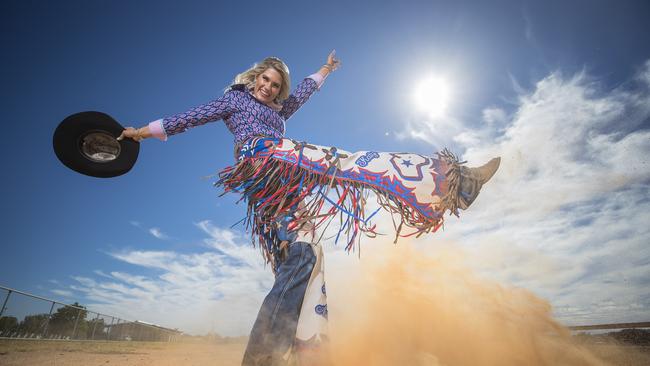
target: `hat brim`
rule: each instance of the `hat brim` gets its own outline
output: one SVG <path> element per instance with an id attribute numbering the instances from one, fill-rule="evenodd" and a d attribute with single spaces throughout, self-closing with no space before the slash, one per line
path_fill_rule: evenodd
<path id="1" fill-rule="evenodd" d="M 93 111 L 87 111 L 74 114 L 67 117 L 59 124 L 54 133 L 53 140 L 53 148 L 58 159 L 67 167 L 82 174 L 94 177 L 105 178 L 120 176 L 131 170 L 137 159 L 139 152 L 139 142 L 126 138 L 120 141 L 114 140 L 121 134 L 124 129 L 117 121 L 105 113 Z M 111 151 L 110 158 L 98 159 L 88 154 L 87 142 L 94 136 L 103 139 L 116 148 Z"/>

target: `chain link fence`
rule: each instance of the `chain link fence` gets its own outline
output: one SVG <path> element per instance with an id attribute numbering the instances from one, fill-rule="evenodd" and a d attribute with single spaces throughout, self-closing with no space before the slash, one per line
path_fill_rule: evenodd
<path id="1" fill-rule="evenodd" d="M 8 338 L 37 339 L 86 340 L 143 341 L 166 342 L 171 342 L 179 340 L 182 332 L 176 329 L 170 329 L 140 321 L 132 321 L 113 316 L 91 311 L 77 303 L 67 304 L 37 296 L 2 286 L 0 286 L 0 337 Z"/>

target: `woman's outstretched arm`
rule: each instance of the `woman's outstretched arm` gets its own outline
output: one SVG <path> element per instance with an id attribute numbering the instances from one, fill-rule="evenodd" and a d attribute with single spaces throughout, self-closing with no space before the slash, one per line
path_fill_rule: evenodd
<path id="1" fill-rule="evenodd" d="M 319 89 L 329 74 L 340 66 L 340 60 L 336 58 L 335 51 L 333 51 L 328 55 L 327 62 L 317 72 L 309 76 L 299 83 L 295 90 L 291 94 L 283 103 L 282 108 L 279 113 L 285 120 L 295 113 L 309 98 L 314 92 Z"/>
<path id="2" fill-rule="evenodd" d="M 127 127 L 118 138 L 119 141 L 125 137 L 131 138 L 137 142 L 150 137 L 155 137 L 165 141 L 168 136 L 184 132 L 192 128 L 209 122 L 228 118 L 236 109 L 234 98 L 237 91 L 230 90 L 221 97 L 213 101 L 193 108 L 186 112 L 154 121 L 145 126 L 139 128 Z"/>

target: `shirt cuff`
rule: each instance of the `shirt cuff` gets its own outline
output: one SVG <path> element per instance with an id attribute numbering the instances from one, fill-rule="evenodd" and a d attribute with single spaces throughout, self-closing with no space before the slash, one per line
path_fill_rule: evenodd
<path id="1" fill-rule="evenodd" d="M 164 119 L 158 119 L 148 124 L 149 130 L 151 132 L 152 136 L 157 138 L 163 141 L 167 141 L 167 135 L 165 131 L 162 123 Z"/>
<path id="2" fill-rule="evenodd" d="M 321 87 L 324 82 L 325 78 L 319 73 L 315 73 L 313 74 L 308 76 L 307 78 L 309 78 L 315 81 L 317 85 L 317 89 L 321 90 L 320 89 Z"/>

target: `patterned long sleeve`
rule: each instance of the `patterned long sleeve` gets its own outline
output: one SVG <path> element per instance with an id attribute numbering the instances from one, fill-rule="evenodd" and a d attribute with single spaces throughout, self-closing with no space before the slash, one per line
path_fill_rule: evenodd
<path id="1" fill-rule="evenodd" d="M 236 91 L 228 91 L 221 97 L 208 103 L 195 107 L 186 112 L 177 114 L 171 117 L 167 117 L 163 119 L 162 124 L 164 131 L 167 136 L 184 132 L 191 128 L 210 122 L 228 118 L 231 115 L 237 111 L 236 103 L 234 102 Z"/>
<path id="2" fill-rule="evenodd" d="M 319 87 L 319 83 L 311 77 L 307 77 L 300 82 L 297 87 L 291 95 L 284 101 L 283 106 L 279 113 L 285 120 L 291 117 L 309 98 Z"/>

